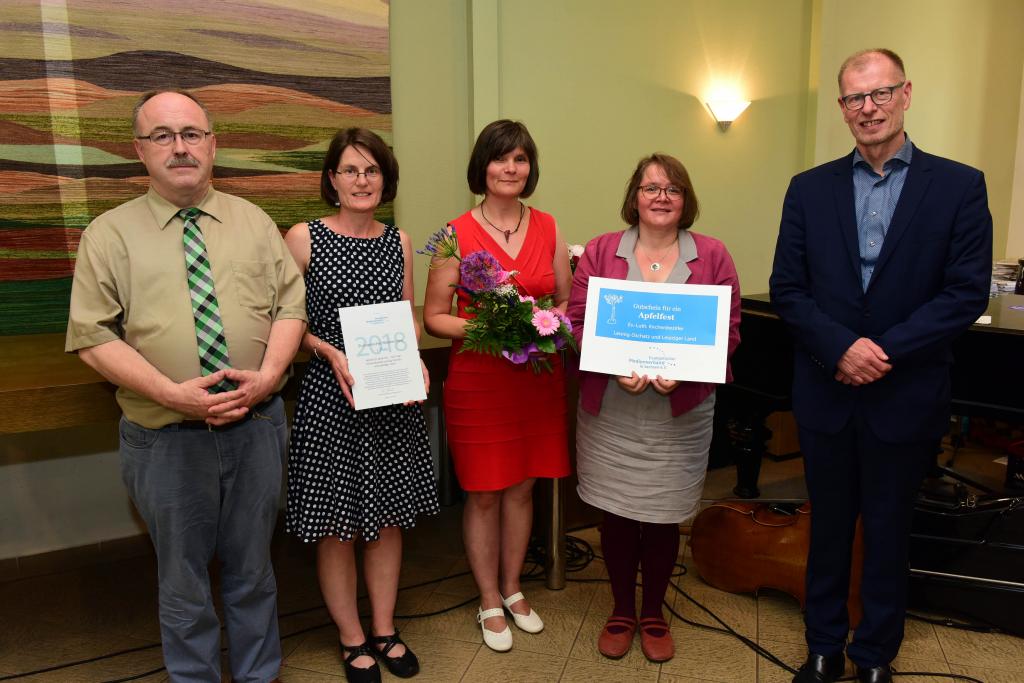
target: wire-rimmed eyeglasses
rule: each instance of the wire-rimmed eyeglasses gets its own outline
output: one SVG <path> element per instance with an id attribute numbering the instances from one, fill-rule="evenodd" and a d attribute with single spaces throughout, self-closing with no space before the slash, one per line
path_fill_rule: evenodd
<path id="1" fill-rule="evenodd" d="M 380 169 L 376 167 L 370 167 L 363 171 L 359 171 L 354 167 L 346 166 L 334 172 L 339 175 L 347 181 L 355 181 L 359 176 L 363 176 L 369 183 L 382 177 L 382 173 Z"/>
<path id="2" fill-rule="evenodd" d="M 176 137 L 180 137 L 182 141 L 188 145 L 193 146 L 200 144 L 207 136 L 212 134 L 211 131 L 206 131 L 194 128 L 187 128 L 181 131 L 173 131 L 166 129 L 159 129 L 148 135 L 138 136 L 134 138 L 138 140 L 148 140 L 159 146 L 167 146 L 172 145 Z"/>
<path id="3" fill-rule="evenodd" d="M 682 189 L 673 185 L 662 187 L 652 184 L 640 186 L 639 191 L 648 199 L 657 199 L 663 192 L 668 200 L 673 200 L 680 199 L 683 195 Z"/>

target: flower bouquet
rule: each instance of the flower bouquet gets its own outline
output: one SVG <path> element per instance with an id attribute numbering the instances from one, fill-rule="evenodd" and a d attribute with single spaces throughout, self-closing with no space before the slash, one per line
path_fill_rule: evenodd
<path id="1" fill-rule="evenodd" d="M 469 350 L 502 357 L 515 364 L 529 363 L 536 373 L 542 368 L 552 371 L 549 356 L 565 347 L 576 348 L 569 319 L 555 307 L 551 297 L 521 296 L 513 281 L 516 271 L 506 271 L 492 254 L 483 250 L 473 252 L 460 259 L 458 253 L 458 243 L 454 228 L 450 226 L 431 236 L 426 246 L 417 252 L 442 260 L 453 258 L 459 260 L 460 282 L 457 287 L 470 294 L 471 304 L 465 310 L 474 315 L 467 323 L 461 351 Z"/>

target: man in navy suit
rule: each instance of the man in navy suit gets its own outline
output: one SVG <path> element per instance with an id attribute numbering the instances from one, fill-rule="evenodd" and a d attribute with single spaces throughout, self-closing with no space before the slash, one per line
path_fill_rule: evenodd
<path id="1" fill-rule="evenodd" d="M 843 675 L 845 649 L 863 682 L 891 681 L 890 664 L 899 651 L 905 617 L 908 541 L 913 502 L 949 423 L 951 344 L 985 309 L 990 285 L 992 224 L 983 174 L 976 169 L 926 153 L 913 144 L 904 131 L 904 112 L 910 107 L 912 87 L 900 57 L 888 49 L 859 51 L 844 62 L 839 72 L 839 107 L 857 144 L 853 153 L 795 176 L 786 194 L 770 286 L 773 306 L 795 337 L 793 401 L 813 513 L 808 563 L 805 625 L 809 654 L 793 683 L 827 683 Z M 861 590 L 863 616 L 847 648 L 847 603 L 853 536 L 858 515 L 863 522 L 864 560 Z"/>

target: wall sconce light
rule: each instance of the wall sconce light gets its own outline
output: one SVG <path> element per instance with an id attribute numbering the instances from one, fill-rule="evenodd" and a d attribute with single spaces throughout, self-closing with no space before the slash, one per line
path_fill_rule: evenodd
<path id="1" fill-rule="evenodd" d="M 718 124 L 719 127 L 723 132 L 727 130 L 732 122 L 750 105 L 750 101 L 746 101 L 736 98 L 720 98 L 710 99 L 705 103 L 709 111 Z"/>

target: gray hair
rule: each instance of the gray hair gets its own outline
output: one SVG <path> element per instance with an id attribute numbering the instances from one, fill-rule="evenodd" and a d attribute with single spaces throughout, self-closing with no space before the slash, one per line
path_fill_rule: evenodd
<path id="1" fill-rule="evenodd" d="M 208 109 L 194 94 L 186 90 L 177 88 L 168 88 L 164 89 L 158 89 L 149 91 L 141 95 L 133 109 L 132 126 L 134 134 L 138 135 L 139 133 L 137 126 L 138 119 L 141 109 L 149 100 L 158 95 L 166 93 L 174 93 L 185 97 L 193 101 L 203 112 L 207 119 L 209 128 L 212 132 L 213 126 L 213 122 Z"/>
<path id="2" fill-rule="evenodd" d="M 858 66 L 867 60 L 865 59 L 872 55 L 880 55 L 885 57 L 891 61 L 897 68 L 900 73 L 900 77 L 904 79 L 906 78 L 905 70 L 903 61 L 900 56 L 890 49 L 884 48 L 873 48 L 859 51 L 849 56 L 842 64 L 839 70 L 837 79 L 840 90 L 842 89 L 842 79 L 846 70 L 852 66 Z"/>

